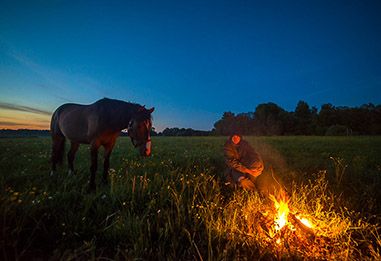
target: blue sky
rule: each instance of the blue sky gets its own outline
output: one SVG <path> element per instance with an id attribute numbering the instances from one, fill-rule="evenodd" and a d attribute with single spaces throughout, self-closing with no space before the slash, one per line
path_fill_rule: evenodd
<path id="1" fill-rule="evenodd" d="M 320 108 L 325 102 L 338 106 L 359 106 L 365 103 L 381 104 L 381 1 L 87 1 L 43 0 L 31 1 L 1 0 L 0 8 L 0 127 L 8 126 L 20 127 L 27 123 L 42 128 L 48 124 L 50 113 L 64 102 L 91 103 L 102 97 L 115 98 L 139 103 L 148 107 L 155 106 L 154 125 L 158 130 L 168 127 L 191 127 L 197 129 L 210 130 L 224 111 L 241 112 L 253 111 L 259 103 L 274 102 L 288 111 L 293 111 L 299 99 Z"/>

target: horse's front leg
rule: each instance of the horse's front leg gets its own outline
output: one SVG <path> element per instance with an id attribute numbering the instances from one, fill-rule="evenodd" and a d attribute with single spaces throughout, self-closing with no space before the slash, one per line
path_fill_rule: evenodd
<path id="1" fill-rule="evenodd" d="M 95 176 L 97 169 L 98 152 L 99 146 L 97 143 L 92 143 L 91 146 L 90 151 L 91 149 L 91 162 L 90 173 L 89 190 L 90 192 L 94 192 L 96 189 L 95 180 Z"/>
<path id="2" fill-rule="evenodd" d="M 103 174 L 103 178 L 102 180 L 104 184 L 107 184 L 108 182 L 108 172 L 110 164 L 110 156 L 114 146 L 115 142 L 110 143 L 112 144 L 108 144 L 105 146 L 104 163 Z"/>

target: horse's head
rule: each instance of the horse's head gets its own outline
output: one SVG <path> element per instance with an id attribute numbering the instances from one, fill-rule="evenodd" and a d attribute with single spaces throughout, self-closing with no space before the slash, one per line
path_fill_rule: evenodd
<path id="1" fill-rule="evenodd" d="M 148 109 L 141 107 L 138 111 L 132 118 L 129 124 L 128 129 L 128 135 L 130 136 L 132 144 L 139 149 L 140 155 L 148 157 L 151 155 L 151 138 L 150 134 L 152 126 L 152 121 L 151 114 L 154 110 L 154 108 Z"/>

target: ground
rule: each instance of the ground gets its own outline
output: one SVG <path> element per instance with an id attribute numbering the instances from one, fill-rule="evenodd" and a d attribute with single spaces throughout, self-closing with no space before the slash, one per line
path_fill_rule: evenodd
<path id="1" fill-rule="evenodd" d="M 97 174 L 97 193 L 87 193 L 87 181 L 89 177 L 89 151 L 86 145 L 82 146 L 75 160 L 76 175 L 67 176 L 66 165 L 62 166 L 54 177 L 49 176 L 50 138 L 32 138 L 0 139 L 0 182 L 1 188 L 0 209 L 2 220 L 0 240 L 3 259 L 30 258 L 98 259 L 104 257 L 115 259 L 121 258 L 166 259 L 230 259 L 263 258 L 270 259 L 315 257 L 329 259 L 376 259 L 380 257 L 381 239 L 378 235 L 381 215 L 381 193 L 378 188 L 381 184 L 381 137 L 246 137 L 263 157 L 266 166 L 264 174 L 276 173 L 290 194 L 290 207 L 309 216 L 321 227 L 314 232 L 318 235 L 311 241 L 295 242 L 295 237 L 283 235 L 280 247 L 257 225 L 262 222 L 258 213 L 270 213 L 274 202 L 259 197 L 257 193 L 249 193 L 241 190 L 235 191 L 225 184 L 224 175 L 223 145 L 227 137 L 153 137 L 152 158 L 139 158 L 128 138 L 119 138 L 111 159 L 110 181 L 108 185 L 101 185 L 101 167 Z"/>

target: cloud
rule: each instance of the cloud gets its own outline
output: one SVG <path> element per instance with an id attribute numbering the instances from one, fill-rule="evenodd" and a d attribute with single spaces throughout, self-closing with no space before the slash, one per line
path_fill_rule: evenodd
<path id="1" fill-rule="evenodd" d="M 21 126 L 26 124 L 19 123 L 8 121 L 0 121 L 0 126 L 5 126 L 3 125 L 8 126 Z"/>
<path id="2" fill-rule="evenodd" d="M 73 92 L 75 92 L 77 97 L 80 96 L 84 98 L 91 94 L 101 97 L 106 96 L 107 92 L 103 89 L 101 84 L 96 80 L 87 75 L 76 72 L 70 72 L 66 71 L 62 68 L 55 68 L 38 63 L 31 59 L 29 57 L 18 52 L 13 49 L 11 49 L 6 53 L 20 64 L 39 77 L 39 82 L 38 87 L 42 88 L 50 92 L 54 96 L 67 101 L 73 101 L 67 97 L 71 97 Z M 57 96 L 58 91 L 61 95 Z"/>
<path id="3" fill-rule="evenodd" d="M 78 102 L 87 103 L 92 102 L 94 98 L 106 97 L 109 92 L 97 78 L 93 78 L 92 75 L 82 68 L 76 68 L 61 66 L 58 64 L 49 64 L 43 63 L 29 57 L 28 53 L 24 53 L 18 50 L 10 43 L 3 39 L 0 32 L 0 56 L 3 55 L 17 64 L 16 69 L 20 69 L 31 77 L 32 81 L 27 77 L 30 87 L 42 89 L 44 96 L 52 96 L 57 99 L 62 102 Z"/>
<path id="4" fill-rule="evenodd" d="M 49 116 L 53 113 L 48 111 L 37 109 L 39 108 L 34 108 L 32 107 L 19 105 L 13 104 L 8 103 L 0 102 L 0 109 L 12 110 L 17 111 L 27 112 L 37 114 Z"/>

